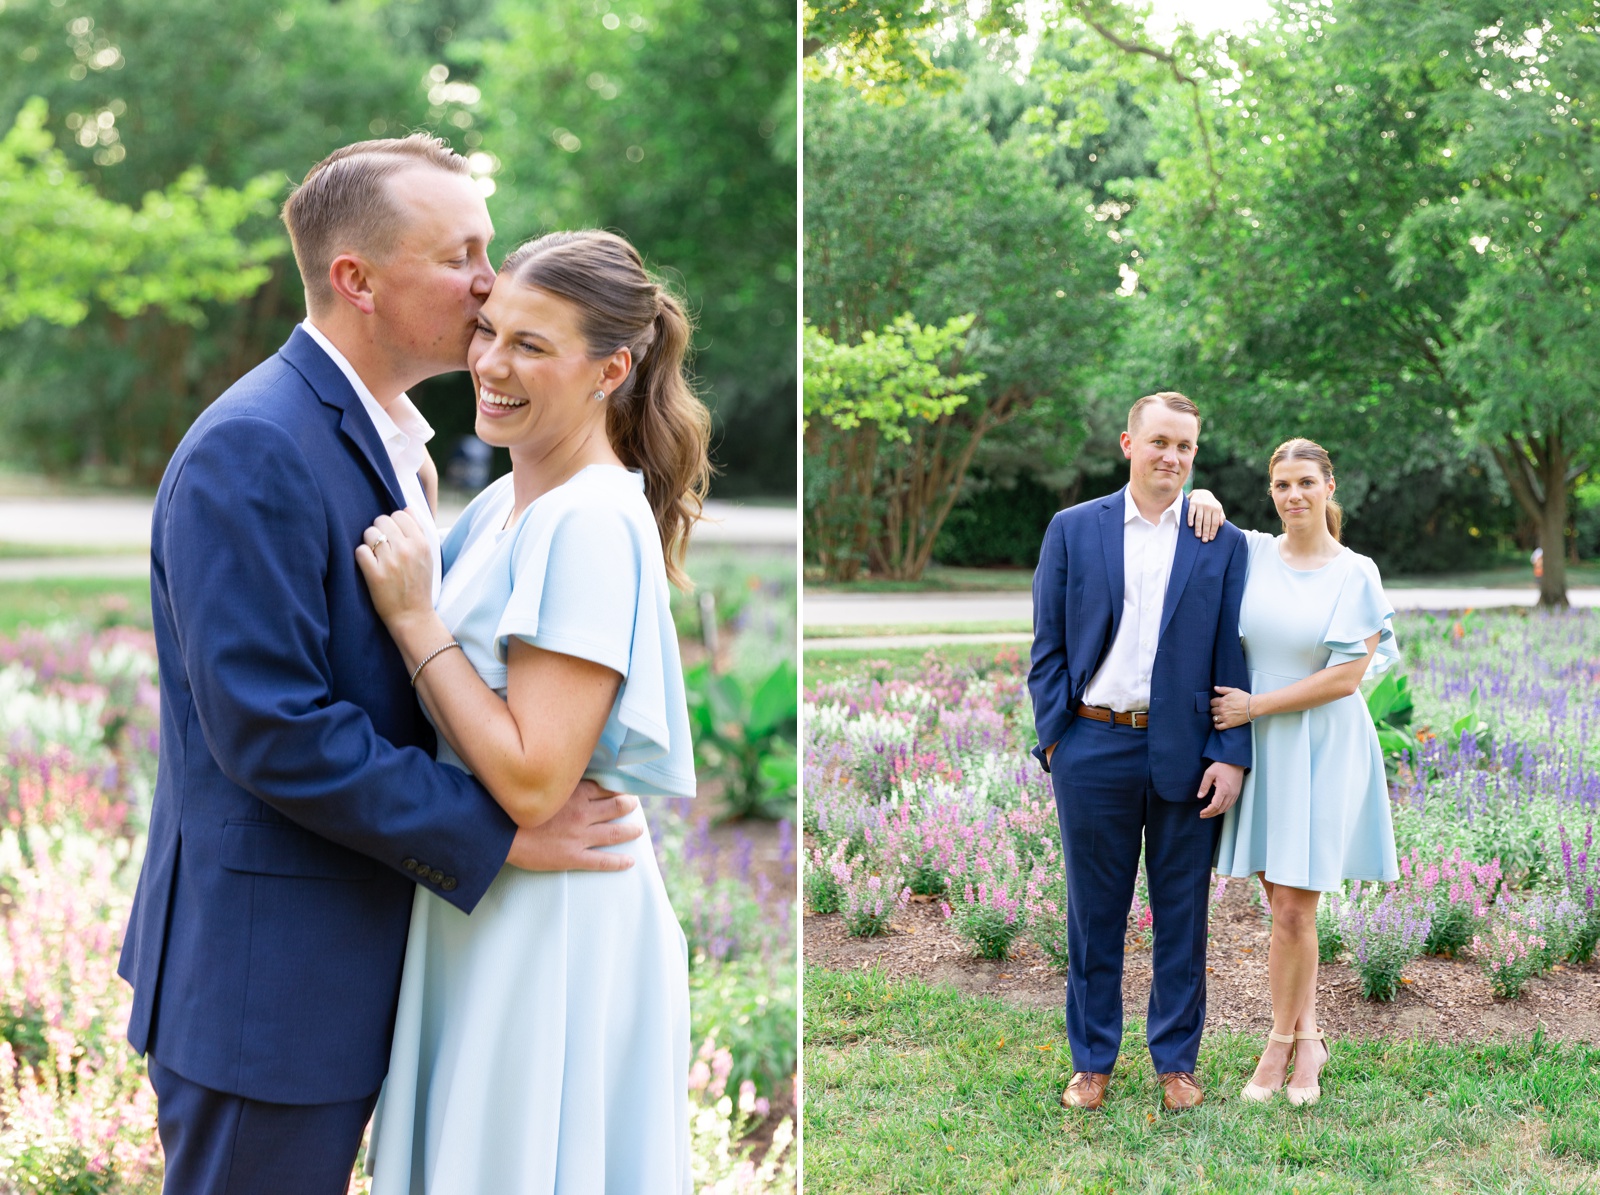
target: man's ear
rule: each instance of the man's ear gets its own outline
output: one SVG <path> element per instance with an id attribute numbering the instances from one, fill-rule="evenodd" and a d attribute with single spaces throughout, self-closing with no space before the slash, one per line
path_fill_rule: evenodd
<path id="1" fill-rule="evenodd" d="M 1120 445 L 1125 457 L 1131 460 L 1133 440 L 1132 437 L 1127 431 L 1123 431 L 1120 435 Z"/>
<path id="2" fill-rule="evenodd" d="M 369 315 L 374 314 L 375 306 L 368 264 L 364 259 L 353 253 L 339 254 L 329 265 L 329 283 L 337 298 L 353 306 L 364 314 Z"/>

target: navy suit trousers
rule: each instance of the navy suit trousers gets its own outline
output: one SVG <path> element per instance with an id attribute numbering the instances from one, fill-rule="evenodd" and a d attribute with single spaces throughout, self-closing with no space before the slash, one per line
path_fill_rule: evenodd
<path id="1" fill-rule="evenodd" d="M 216 1091 L 187 1079 L 150 1058 L 148 1072 L 158 1099 L 158 1128 L 165 1156 L 164 1195 L 345 1195 L 366 1125 L 376 1104 L 377 1092 L 360 1099 L 330 1104 L 292 1105 L 259 1101 Z"/>
<path id="2" fill-rule="evenodd" d="M 1173 802 L 1158 797 L 1150 776 L 1149 731 L 1074 717 L 1053 751 L 1051 773 L 1063 841 L 1068 890 L 1069 965 L 1065 1003 L 1066 1023 L 1074 1070 L 1110 1074 L 1119 1052 L 1123 1022 L 1122 988 L 1125 934 L 1142 844 L 1153 917 L 1153 973 L 1146 1034 L 1156 1072 L 1194 1072 L 1205 1014 L 1205 968 L 1210 872 L 1221 818 L 1200 819 L 1204 801 Z"/>

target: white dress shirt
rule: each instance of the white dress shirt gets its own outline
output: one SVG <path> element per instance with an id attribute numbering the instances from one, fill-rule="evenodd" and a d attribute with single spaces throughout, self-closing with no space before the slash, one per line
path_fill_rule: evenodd
<path id="1" fill-rule="evenodd" d="M 1151 679 L 1167 585 L 1176 548 L 1183 497 L 1181 491 L 1153 524 L 1141 516 L 1130 490 L 1125 490 L 1123 537 L 1124 588 L 1122 613 L 1110 651 L 1088 685 L 1083 698 L 1085 704 L 1121 711 L 1149 710 Z"/>
<path id="2" fill-rule="evenodd" d="M 385 447 L 407 506 L 422 528 L 431 548 L 433 563 L 432 600 L 436 606 L 440 595 L 442 568 L 439 532 L 418 475 L 426 457 L 426 444 L 435 433 L 406 394 L 402 393 L 393 400 L 387 410 L 380 405 L 346 358 L 308 318 L 300 325 L 329 356 L 350 383 Z"/>

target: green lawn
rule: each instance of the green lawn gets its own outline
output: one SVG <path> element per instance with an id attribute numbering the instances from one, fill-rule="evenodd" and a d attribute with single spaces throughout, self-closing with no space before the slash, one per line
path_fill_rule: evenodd
<path id="1" fill-rule="evenodd" d="M 905 669 L 917 667 L 930 654 L 939 659 L 963 665 L 974 655 L 990 661 L 1001 653 L 1014 653 L 1026 659 L 1028 644 L 989 643 L 985 644 L 947 644 L 930 647 L 860 648 L 847 647 L 819 649 L 807 648 L 802 642 L 805 652 L 803 679 L 808 686 L 824 681 L 852 679 L 888 679 Z"/>
<path id="2" fill-rule="evenodd" d="M 861 638 L 879 636 L 897 636 L 931 634 L 966 634 L 1011 633 L 1031 634 L 1032 626 L 1030 621 L 1021 619 L 951 623 L 820 626 L 803 627 L 803 638 L 808 639 L 839 638 Z"/>
<path id="3" fill-rule="evenodd" d="M 48 545 L 0 540 L 0 559 L 49 559 L 63 557 L 92 557 L 142 555 L 146 550 L 141 547 L 123 548 L 119 547 L 64 545 Z"/>
<path id="4" fill-rule="evenodd" d="M 808 967 L 805 978 L 805 1186 L 808 1193 L 990 1192 L 1351 1193 L 1468 1192 L 1486 1194 L 1600 1191 L 1600 1049 L 1545 1041 L 1448 1046 L 1408 1041 L 1335 1041 L 1319 1106 L 1293 1109 L 1281 1099 L 1265 1107 L 1245 1104 L 1235 1095 L 1253 1069 L 1260 1039 L 1220 1030 L 1206 1034 L 1198 1070 L 1210 1094 L 1206 1106 L 1184 1114 L 1163 1114 L 1139 1023 L 1131 1023 L 1103 1112 L 1067 1112 L 1056 1102 L 1071 1073 L 1060 1012 L 1026 1012 L 917 982 L 891 982 L 872 972 L 841 974 Z"/>
<path id="5" fill-rule="evenodd" d="M 0 582 L 0 636 L 13 636 L 22 625 L 38 627 L 57 621 L 69 621 L 96 627 L 125 623 L 146 627 L 151 625 L 149 582 L 142 578 L 58 578 L 40 580 Z"/>

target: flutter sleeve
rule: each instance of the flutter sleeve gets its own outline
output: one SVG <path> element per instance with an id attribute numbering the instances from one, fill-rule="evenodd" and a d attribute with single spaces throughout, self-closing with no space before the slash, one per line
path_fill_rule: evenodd
<path id="1" fill-rule="evenodd" d="M 512 593 L 495 631 L 494 651 L 505 662 L 512 635 L 542 649 L 593 661 L 621 673 L 623 680 L 617 703 L 596 753 L 596 780 L 620 788 L 619 777 L 628 780 L 625 791 L 694 796 L 695 787 L 685 697 L 662 568 L 650 568 L 653 526 L 643 527 L 624 510 L 601 501 L 572 502 L 548 519 L 528 519 L 520 529 L 512 553 Z"/>
<path id="2" fill-rule="evenodd" d="M 1326 666 L 1330 667 L 1362 659 L 1367 656 L 1366 640 L 1375 632 L 1381 636 L 1366 673 L 1368 679 L 1381 674 L 1401 658 L 1392 627 L 1394 609 L 1384 593 L 1376 565 L 1368 557 L 1357 555 L 1346 573 L 1322 645 L 1331 650 Z"/>

